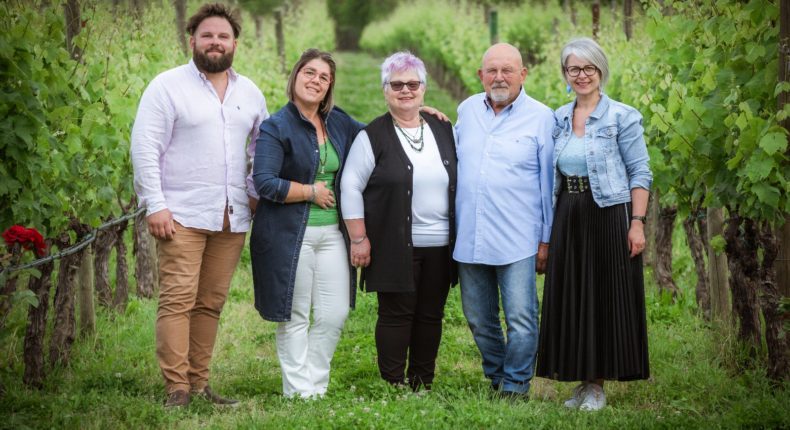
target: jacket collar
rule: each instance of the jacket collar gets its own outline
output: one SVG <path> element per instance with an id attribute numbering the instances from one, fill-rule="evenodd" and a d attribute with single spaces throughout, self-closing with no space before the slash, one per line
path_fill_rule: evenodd
<path id="1" fill-rule="evenodd" d="M 600 119 L 607 110 L 610 100 L 608 96 L 604 93 L 602 93 L 599 102 L 594 110 L 590 115 L 590 118 Z M 569 105 L 569 109 L 565 113 L 563 118 L 565 121 L 569 121 L 573 118 L 573 114 L 578 99 L 574 99 L 574 101 Z"/>

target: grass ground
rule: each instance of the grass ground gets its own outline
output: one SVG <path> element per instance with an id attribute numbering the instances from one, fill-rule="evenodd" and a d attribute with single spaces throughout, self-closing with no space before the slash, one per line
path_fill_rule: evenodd
<path id="1" fill-rule="evenodd" d="M 357 309 L 350 314 L 334 358 L 328 396 L 316 401 L 288 400 L 281 397 L 281 379 L 274 343 L 275 324 L 263 321 L 252 307 L 253 297 L 248 249 L 243 252 L 222 317 L 212 367 L 211 385 L 220 393 L 243 401 L 238 409 L 216 408 L 204 401 L 196 401 L 186 410 L 166 411 L 161 406 L 165 398 L 154 351 L 155 301 L 132 298 L 124 315 L 98 314 L 96 334 L 76 340 L 70 367 L 53 369 L 40 391 L 22 385 L 21 345 L 0 345 L 0 379 L 8 391 L 0 400 L 0 428 L 185 428 L 257 428 L 268 429 L 357 428 L 400 429 L 469 428 L 783 428 L 790 427 L 790 386 L 775 386 L 765 379 L 761 361 L 752 366 L 741 366 L 742 358 L 728 333 L 697 317 L 693 300 L 694 270 L 680 230 L 676 230 L 674 261 L 675 276 L 687 295 L 674 303 L 658 294 L 647 267 L 647 306 L 652 378 L 645 381 L 607 384 L 609 406 L 596 414 L 565 410 L 562 404 L 575 385 L 536 378 L 529 403 L 507 403 L 491 398 L 480 365 L 480 357 L 462 314 L 458 289 L 450 290 L 434 390 L 428 394 L 394 390 L 378 378 L 373 334 L 376 301 L 374 294 L 358 294 Z M 380 61 L 362 55 L 342 54 L 338 56 L 338 104 L 365 122 L 385 112 L 376 67 Z M 451 115 L 456 103 L 430 85 L 428 103 Z"/>

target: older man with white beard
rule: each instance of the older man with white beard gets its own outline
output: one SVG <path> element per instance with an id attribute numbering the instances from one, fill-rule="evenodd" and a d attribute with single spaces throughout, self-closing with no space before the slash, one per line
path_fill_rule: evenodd
<path id="1" fill-rule="evenodd" d="M 491 380 L 491 388 L 503 398 L 526 400 L 534 370 L 538 333 L 538 300 L 535 281 L 536 274 L 545 270 L 552 219 L 553 168 L 552 163 L 554 118 L 551 109 L 526 95 L 522 87 L 527 74 L 519 51 L 510 44 L 501 43 L 491 46 L 485 53 L 478 74 L 486 92 L 471 96 L 459 106 L 457 123 L 458 187 L 456 201 L 457 240 L 453 258 L 458 261 L 463 310 L 480 352 L 485 376 Z M 507 330 L 507 341 L 503 335 L 499 314 L 500 292 Z"/>

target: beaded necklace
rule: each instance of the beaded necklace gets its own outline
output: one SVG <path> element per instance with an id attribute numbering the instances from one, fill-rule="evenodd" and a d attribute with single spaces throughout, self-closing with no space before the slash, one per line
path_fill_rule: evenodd
<path id="1" fill-rule="evenodd" d="M 400 132 L 407 140 L 411 148 L 416 152 L 421 152 L 424 147 L 424 120 L 420 115 L 420 126 L 419 137 L 415 136 L 411 137 L 398 123 L 393 116 L 393 122 L 395 126 Z"/>

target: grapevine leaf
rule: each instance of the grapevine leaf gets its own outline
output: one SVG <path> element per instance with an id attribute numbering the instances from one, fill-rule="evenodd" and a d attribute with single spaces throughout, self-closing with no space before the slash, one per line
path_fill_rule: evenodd
<path id="1" fill-rule="evenodd" d="M 759 145 L 768 155 L 772 155 L 777 152 L 781 151 L 782 153 L 787 147 L 787 137 L 784 133 L 776 132 L 772 132 L 767 134 L 760 139 Z"/>
<path id="2" fill-rule="evenodd" d="M 771 207 L 778 207 L 779 203 L 780 196 L 780 192 L 777 188 L 763 182 L 759 182 L 752 185 L 751 190 L 757 197 L 759 201 Z"/>

